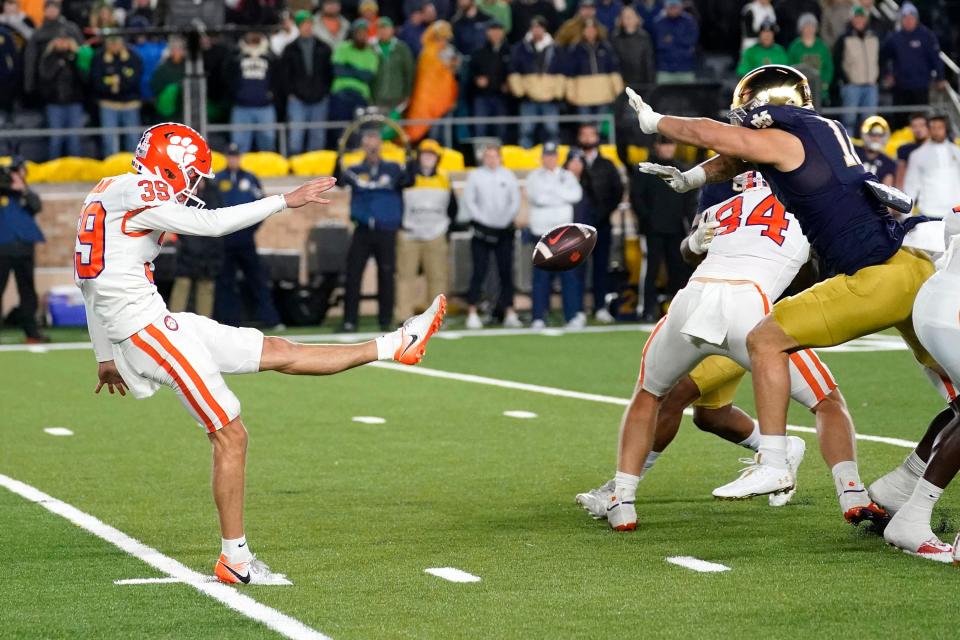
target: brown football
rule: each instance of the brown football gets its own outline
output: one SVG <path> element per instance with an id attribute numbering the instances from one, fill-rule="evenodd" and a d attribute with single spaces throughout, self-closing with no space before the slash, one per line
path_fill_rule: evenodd
<path id="1" fill-rule="evenodd" d="M 532 258 L 535 267 L 549 271 L 563 271 L 571 269 L 583 263 L 593 250 L 597 240 L 597 232 L 595 228 L 585 224 L 574 223 L 560 225 L 545 233 L 536 244 Z"/>

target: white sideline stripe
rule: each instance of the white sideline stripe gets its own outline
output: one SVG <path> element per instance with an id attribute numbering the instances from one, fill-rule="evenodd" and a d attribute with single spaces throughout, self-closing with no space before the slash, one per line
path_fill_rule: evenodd
<path id="1" fill-rule="evenodd" d="M 44 428 L 44 432 L 50 435 L 55 436 L 71 436 L 75 433 L 69 429 L 62 427 L 50 427 L 48 428 Z"/>
<path id="2" fill-rule="evenodd" d="M 591 326 L 574 330 L 552 328 L 536 331 L 527 328 L 511 329 L 502 328 L 473 330 L 445 330 L 437 335 L 438 338 L 454 339 L 478 337 L 529 336 L 556 337 L 568 334 L 597 334 L 631 332 L 650 332 L 655 325 L 647 324 L 616 324 L 618 325 Z M 899 336 L 875 334 L 860 338 L 838 346 L 817 350 L 833 352 L 866 352 L 900 350 L 909 349 Z M 53 351 L 85 350 L 92 349 L 91 342 L 66 342 L 41 345 L 13 344 L 0 345 L 0 352 L 32 352 L 37 353 Z M 329 334 L 321 334 L 283 335 L 290 340 L 304 342 L 333 342 L 352 343 L 375 338 L 382 333 L 351 333 Z"/>
<path id="3" fill-rule="evenodd" d="M 678 556 L 674 557 L 667 557 L 666 562 L 695 571 L 708 573 L 715 572 L 723 572 L 732 570 L 728 566 L 703 560 L 689 556 Z"/>
<path id="4" fill-rule="evenodd" d="M 558 388 L 512 381 L 476 375 L 451 372 L 417 366 L 413 367 L 384 361 L 378 361 L 366 365 L 430 377 L 453 380 L 562 397 L 623 406 L 629 405 L 629 399 L 562 389 Z M 918 443 L 902 439 L 857 433 L 855 437 L 859 440 L 882 443 L 910 449 L 915 448 Z M 794 425 L 787 425 L 787 430 L 805 433 L 816 433 L 816 428 Z M 692 415 L 692 408 L 684 410 L 685 415 Z"/>
<path id="5" fill-rule="evenodd" d="M 463 583 L 481 582 L 481 577 L 466 572 L 456 568 L 448 567 L 440 568 L 428 568 L 423 571 L 426 573 L 452 582 Z"/>
<path id="6" fill-rule="evenodd" d="M 351 421 L 366 424 L 385 424 L 386 420 L 382 417 L 370 416 L 354 416 Z"/>
<path id="7" fill-rule="evenodd" d="M 167 577 L 163 578 L 144 578 L 122 579 L 113 581 L 115 585 L 132 585 L 155 584 L 184 583 L 181 579 L 173 577 Z M 213 577 L 208 577 L 207 581 L 211 582 L 216 579 Z"/>
<path id="8" fill-rule="evenodd" d="M 81 528 L 115 546 L 174 579 L 183 582 L 245 616 L 261 623 L 285 637 L 295 640 L 331 640 L 327 636 L 284 614 L 261 603 L 231 587 L 217 582 L 209 582 L 209 576 L 197 572 L 94 517 L 27 484 L 0 473 L 0 485 L 31 502 L 36 503 L 51 512 L 61 516 Z"/>

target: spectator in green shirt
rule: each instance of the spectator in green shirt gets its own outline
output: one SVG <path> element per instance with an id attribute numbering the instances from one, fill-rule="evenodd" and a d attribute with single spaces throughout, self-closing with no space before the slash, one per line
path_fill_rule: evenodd
<path id="1" fill-rule="evenodd" d="M 788 64 L 788 56 L 786 50 L 780 45 L 775 42 L 775 35 L 777 31 L 776 23 L 769 21 L 764 21 L 760 28 L 758 36 L 758 42 L 744 50 L 736 70 L 741 76 L 761 66 L 771 64 Z"/>
<path id="2" fill-rule="evenodd" d="M 351 26 L 350 39 L 336 46 L 332 58 L 334 77 L 331 89 L 330 119 L 334 121 L 352 121 L 358 109 L 364 108 L 370 103 L 372 96 L 371 87 L 378 70 L 380 58 L 375 49 L 368 42 L 369 22 L 364 19 L 356 19 Z"/>
<path id="3" fill-rule="evenodd" d="M 797 24 L 797 31 L 799 35 L 789 46 L 787 51 L 790 65 L 803 65 L 809 67 L 818 73 L 820 80 L 820 95 L 827 95 L 834 76 L 834 64 L 830 50 L 824 42 L 817 34 L 819 26 L 818 20 L 813 13 L 804 13 L 799 18 Z"/>

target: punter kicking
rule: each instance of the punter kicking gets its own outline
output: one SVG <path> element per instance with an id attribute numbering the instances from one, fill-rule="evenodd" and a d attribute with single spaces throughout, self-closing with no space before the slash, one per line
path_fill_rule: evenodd
<path id="1" fill-rule="evenodd" d="M 240 404 L 221 375 L 273 371 L 296 375 L 329 375 L 384 358 L 411 365 L 419 362 L 432 335 L 440 328 L 446 308 L 445 296 L 439 294 L 427 311 L 408 320 L 400 329 L 365 343 L 346 345 L 306 345 L 263 335 L 259 330 L 226 326 L 194 314 L 169 312 L 153 281 L 153 264 L 165 233 L 218 237 L 254 225 L 277 213 L 312 203 L 329 204 L 322 195 L 336 184 L 333 178 L 317 178 L 290 192 L 241 205 L 205 211 L 195 194 L 204 178 L 212 178 L 212 154 L 204 138 L 184 124 L 165 123 L 146 130 L 137 147 L 131 173 L 103 179 L 86 198 L 78 224 L 75 257 L 75 278 L 85 300 L 89 330 L 98 363 L 98 393 L 103 386 L 124 396 L 128 388 L 138 399 L 152 395 L 162 385 L 171 387 L 192 417 L 206 429 L 213 448 L 213 492 L 222 530 L 222 551 L 215 565 L 215 576 L 224 583 L 289 584 L 283 575 L 274 573 L 253 555 L 245 537 L 243 517 L 247 433 L 240 415 Z"/>

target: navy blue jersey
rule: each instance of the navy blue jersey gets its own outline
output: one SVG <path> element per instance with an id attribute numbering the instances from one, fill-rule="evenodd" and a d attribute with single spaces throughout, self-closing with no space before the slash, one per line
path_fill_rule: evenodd
<path id="1" fill-rule="evenodd" d="M 899 146 L 896 153 L 897 157 L 897 160 L 902 160 L 906 163 L 908 161 L 910 154 L 920 146 L 920 144 L 916 142 L 911 142 L 909 143 L 905 143 Z"/>
<path id="2" fill-rule="evenodd" d="M 898 251 L 905 231 L 881 203 L 868 192 L 865 183 L 868 179 L 876 181 L 876 177 L 865 169 L 842 125 L 819 115 L 812 110 L 799 107 L 767 105 L 755 108 L 745 115 L 744 126 L 756 129 L 777 128 L 796 136 L 804 146 L 805 158 L 801 166 L 789 172 L 781 172 L 771 165 L 758 165 L 759 169 L 780 202 L 799 220 L 802 230 L 817 253 L 831 270 L 852 275 L 862 268 L 883 263 Z"/>
<path id="3" fill-rule="evenodd" d="M 722 182 L 704 185 L 701 189 L 698 199 L 697 214 L 701 214 L 707 209 L 731 198 L 738 193 L 735 189 L 732 181 Z"/>
<path id="4" fill-rule="evenodd" d="M 884 153 L 879 153 L 872 159 L 869 158 L 866 150 L 858 146 L 857 152 L 862 161 L 864 167 L 866 171 L 875 175 L 881 183 L 888 176 L 896 177 L 897 163 Z"/>

